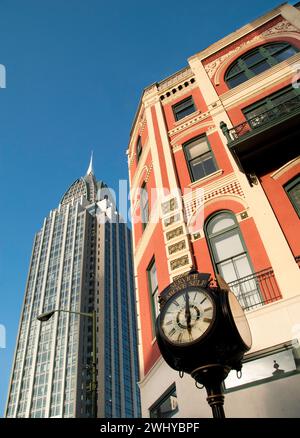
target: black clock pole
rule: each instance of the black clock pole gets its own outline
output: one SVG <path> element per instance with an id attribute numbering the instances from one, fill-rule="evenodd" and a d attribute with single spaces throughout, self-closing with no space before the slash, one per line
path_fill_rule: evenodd
<path id="1" fill-rule="evenodd" d="M 191 376 L 199 383 L 205 386 L 207 393 L 207 401 L 210 406 L 212 410 L 213 418 L 225 418 L 224 405 L 223 382 L 227 376 L 231 368 L 217 364 L 212 364 L 197 368 L 191 372 Z"/>

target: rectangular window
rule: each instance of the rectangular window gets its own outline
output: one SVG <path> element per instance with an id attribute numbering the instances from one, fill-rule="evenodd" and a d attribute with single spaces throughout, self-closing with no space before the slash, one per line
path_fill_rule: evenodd
<path id="1" fill-rule="evenodd" d="M 175 119 L 177 121 L 196 111 L 195 105 L 192 96 L 191 96 L 186 99 L 183 100 L 176 104 L 172 107 Z"/>
<path id="2" fill-rule="evenodd" d="M 213 153 L 211 150 L 206 136 L 202 136 L 192 140 L 187 143 L 183 145 L 184 151 L 186 158 L 191 178 L 192 181 L 196 181 L 216 171 L 217 168 Z"/>
<path id="3" fill-rule="evenodd" d="M 150 418 L 171 418 L 178 410 L 178 404 L 177 400 L 176 387 L 174 383 L 159 399 L 155 404 L 151 406 L 149 410 L 150 414 Z"/>
<path id="4" fill-rule="evenodd" d="M 153 327 L 154 329 L 156 319 L 159 313 L 158 292 L 157 270 L 156 269 L 155 259 L 152 259 L 147 270 L 150 296 L 151 306 L 151 311 L 152 317 Z"/>
<path id="5" fill-rule="evenodd" d="M 296 175 L 298 176 L 295 178 L 287 184 L 286 184 L 284 188 L 293 206 L 299 217 L 300 217 L 300 175 Z"/>
<path id="6" fill-rule="evenodd" d="M 140 201 L 141 219 L 143 227 L 144 230 L 149 220 L 149 206 L 148 193 L 146 183 L 144 183 L 141 188 Z"/>
<path id="7" fill-rule="evenodd" d="M 241 379 L 237 378 L 235 371 L 231 371 L 225 381 L 226 390 L 230 391 L 249 386 L 266 383 L 272 380 L 286 377 L 300 372 L 300 347 L 298 341 L 290 341 L 290 342 L 250 354 L 243 360 L 242 374 Z"/>

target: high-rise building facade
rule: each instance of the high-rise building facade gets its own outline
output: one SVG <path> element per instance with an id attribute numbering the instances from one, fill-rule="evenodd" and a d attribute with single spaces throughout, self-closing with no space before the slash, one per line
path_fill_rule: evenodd
<path id="1" fill-rule="evenodd" d="M 117 212 L 114 199 L 104 183 L 97 181 L 94 175 L 91 162 L 86 176 L 75 181 L 64 195 L 57 209 L 51 211 L 42 228 L 35 236 L 10 383 L 6 412 L 6 417 L 89 417 L 93 414 L 91 391 L 92 319 L 69 312 L 97 313 L 96 335 L 97 345 L 97 393 L 98 417 L 136 417 L 140 415 L 138 381 L 138 369 L 135 300 L 132 263 L 131 232 Z M 58 309 L 48 321 L 40 322 L 37 316 Z"/>
<path id="2" fill-rule="evenodd" d="M 166 364 L 160 355 L 155 336 L 154 324 L 159 310 L 157 298 L 160 292 L 176 278 L 192 269 L 224 277 L 244 308 L 252 331 L 253 347 L 245 357 L 241 380 L 232 371 L 226 381 L 225 412 L 231 417 L 276 417 L 299 416 L 300 408 L 299 384 L 300 298 L 299 288 L 300 280 L 299 262 L 300 246 L 299 212 L 300 208 L 300 163 L 299 154 L 300 128 L 300 5 L 283 4 L 220 40 L 188 59 L 188 65 L 173 75 L 146 88 L 142 95 L 132 127 L 128 152 L 132 215 L 137 217 L 133 226 L 133 244 L 140 331 L 140 380 L 142 415 L 146 417 L 211 417 L 205 391 L 199 391 L 190 375 L 182 378 Z"/>

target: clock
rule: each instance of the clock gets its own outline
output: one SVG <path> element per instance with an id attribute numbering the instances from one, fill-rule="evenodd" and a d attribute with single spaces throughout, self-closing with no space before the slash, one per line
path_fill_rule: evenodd
<path id="1" fill-rule="evenodd" d="M 229 290 L 225 290 L 223 293 L 223 303 L 222 307 L 225 320 L 230 327 L 233 335 L 237 338 L 237 342 L 241 343 L 241 347 L 244 347 L 245 352 L 250 349 L 252 344 L 252 338 L 250 328 L 246 317 L 244 311 L 241 306 L 238 300 L 233 292 Z"/>
<path id="2" fill-rule="evenodd" d="M 166 303 L 161 312 L 158 328 L 161 332 L 162 337 L 164 337 L 166 342 L 180 347 L 189 344 L 193 344 L 198 342 L 211 331 L 215 322 L 216 308 L 215 303 L 211 295 L 205 289 L 197 287 L 188 287 L 174 294 Z"/>

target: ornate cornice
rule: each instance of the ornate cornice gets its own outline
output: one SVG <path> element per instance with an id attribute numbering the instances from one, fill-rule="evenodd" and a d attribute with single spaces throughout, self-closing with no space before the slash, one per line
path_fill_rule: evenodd
<path id="1" fill-rule="evenodd" d="M 158 91 L 161 93 L 167 90 L 180 82 L 184 81 L 184 80 L 189 78 L 194 75 L 194 74 L 189 66 L 185 68 L 176 73 L 162 81 L 158 83 Z"/>
<path id="2" fill-rule="evenodd" d="M 260 34 L 255 36 L 251 39 L 247 40 L 228 52 L 211 62 L 205 65 L 204 67 L 210 79 L 212 79 L 216 71 L 221 64 L 228 58 L 232 56 L 240 51 L 242 51 L 247 47 L 258 41 L 263 41 L 265 38 L 285 32 L 295 32 L 299 33 L 300 31 L 286 20 L 282 20 L 282 21 L 276 24 Z"/>

